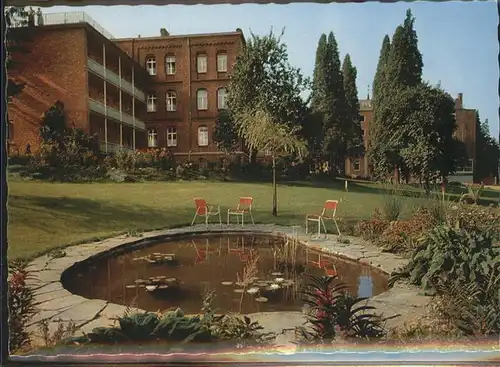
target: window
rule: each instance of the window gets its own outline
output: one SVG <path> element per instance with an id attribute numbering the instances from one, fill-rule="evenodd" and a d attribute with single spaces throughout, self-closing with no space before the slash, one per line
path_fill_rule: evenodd
<path id="1" fill-rule="evenodd" d="M 360 171 L 360 162 L 359 160 L 355 160 L 353 164 L 354 171 L 356 172 Z"/>
<path id="2" fill-rule="evenodd" d="M 168 75 L 174 75 L 176 72 L 176 61 L 175 56 L 166 56 L 165 63 L 165 73 Z"/>
<path id="3" fill-rule="evenodd" d="M 364 122 L 365 120 L 365 116 L 363 115 L 359 115 L 359 120 L 360 122 Z"/>
<path id="4" fill-rule="evenodd" d="M 198 129 L 198 145 L 201 146 L 208 146 L 208 127 L 206 126 L 200 126 Z"/>
<path id="5" fill-rule="evenodd" d="M 207 90 L 203 89 L 201 89 L 197 91 L 197 106 L 198 110 L 207 110 L 208 108 L 208 94 Z"/>
<path id="6" fill-rule="evenodd" d="M 167 128 L 167 147 L 176 147 L 177 145 L 177 132 L 176 128 L 172 127 L 168 127 L 170 128 Z"/>
<path id="7" fill-rule="evenodd" d="M 198 55 L 197 58 L 197 72 L 200 73 L 206 73 L 207 71 L 207 56 L 205 55 Z"/>
<path id="8" fill-rule="evenodd" d="M 174 91 L 167 91 L 166 96 L 166 110 L 169 111 L 176 111 L 176 92 Z"/>
<path id="9" fill-rule="evenodd" d="M 157 73 L 156 62 L 156 58 L 153 56 L 148 56 L 146 59 L 146 68 L 149 74 L 152 75 L 156 75 Z"/>
<path id="10" fill-rule="evenodd" d="M 156 96 L 153 94 L 149 94 L 147 97 L 147 112 L 156 112 Z"/>
<path id="11" fill-rule="evenodd" d="M 158 135 L 157 131 L 153 129 L 148 131 L 148 147 L 157 147 L 158 145 Z"/>
<path id="12" fill-rule="evenodd" d="M 218 109 L 224 109 L 226 108 L 227 92 L 225 88 L 219 88 L 217 92 L 217 103 Z"/>
<path id="13" fill-rule="evenodd" d="M 10 122 L 7 122 L 7 139 L 10 140 L 14 139 L 14 124 Z"/>
<path id="14" fill-rule="evenodd" d="M 362 136 L 366 136 L 366 130 L 365 129 L 361 129 L 362 135 Z"/>
<path id="15" fill-rule="evenodd" d="M 222 53 L 217 55 L 217 71 L 220 72 L 227 72 L 227 55 Z"/>

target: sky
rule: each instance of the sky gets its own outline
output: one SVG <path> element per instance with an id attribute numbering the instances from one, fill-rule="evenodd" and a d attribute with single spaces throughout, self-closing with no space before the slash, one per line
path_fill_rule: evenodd
<path id="1" fill-rule="evenodd" d="M 301 69 L 304 75 L 312 76 L 318 40 L 322 33 L 334 32 L 338 43 L 341 61 L 348 52 L 358 72 L 357 85 L 360 99 L 366 98 L 375 73 L 383 37 L 388 34 L 391 38 L 397 26 L 404 21 L 406 10 L 410 8 L 415 18 L 415 28 L 418 34 L 420 51 L 424 60 L 423 79 L 434 85 L 438 83 L 455 98 L 462 92 L 465 107 L 479 110 L 481 121 L 488 119 L 491 133 L 497 139 L 499 135 L 499 67 L 498 60 L 499 46 L 497 28 L 499 21 L 496 1 L 449 2 L 430 2 L 394 3 L 390 4 L 372 3 L 260 5 L 256 4 L 232 5 L 104 6 L 93 6 L 77 7 L 60 6 L 44 9 L 44 13 L 83 11 L 115 37 L 159 36 L 161 28 L 165 28 L 173 35 L 178 34 L 224 32 L 242 29 L 247 38 L 251 32 L 257 35 L 264 35 L 272 29 L 277 33 L 285 29 L 282 40 L 288 45 L 290 63 Z"/>

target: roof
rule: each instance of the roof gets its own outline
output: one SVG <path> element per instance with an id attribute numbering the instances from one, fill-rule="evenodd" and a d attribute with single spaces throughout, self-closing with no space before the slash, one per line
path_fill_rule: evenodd
<path id="1" fill-rule="evenodd" d="M 113 42 L 132 41 L 130 40 L 139 41 L 165 40 L 172 39 L 198 38 L 209 37 L 219 37 L 236 36 L 240 36 L 245 43 L 244 35 L 242 31 L 236 30 L 237 31 L 227 32 L 201 33 L 197 34 L 170 35 L 166 36 L 141 37 L 137 37 L 117 38 L 113 39 Z"/>

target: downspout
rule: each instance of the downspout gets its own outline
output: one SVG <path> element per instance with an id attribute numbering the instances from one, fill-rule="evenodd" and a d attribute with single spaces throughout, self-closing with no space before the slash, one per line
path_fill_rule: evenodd
<path id="1" fill-rule="evenodd" d="M 189 144 L 188 149 L 189 153 L 192 149 L 192 106 L 193 102 L 192 99 L 191 72 L 191 56 L 190 39 L 188 36 L 187 40 L 188 56 L 188 79 L 187 83 L 188 87 L 188 98 L 189 102 L 188 107 L 189 105 L 188 112 L 188 140 Z"/>

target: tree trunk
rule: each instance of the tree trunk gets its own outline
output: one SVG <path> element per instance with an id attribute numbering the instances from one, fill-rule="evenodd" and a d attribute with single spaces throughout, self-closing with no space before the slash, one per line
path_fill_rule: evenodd
<path id="1" fill-rule="evenodd" d="M 276 162 L 274 154 L 273 153 L 272 160 L 272 169 L 273 189 L 273 200 L 272 215 L 276 217 L 277 215 L 277 192 L 276 173 Z"/>

